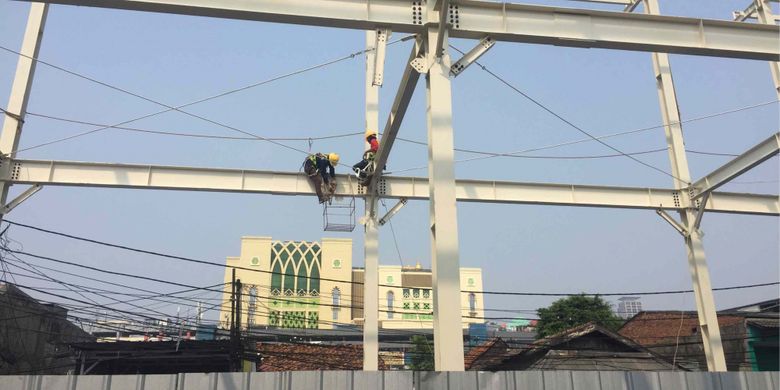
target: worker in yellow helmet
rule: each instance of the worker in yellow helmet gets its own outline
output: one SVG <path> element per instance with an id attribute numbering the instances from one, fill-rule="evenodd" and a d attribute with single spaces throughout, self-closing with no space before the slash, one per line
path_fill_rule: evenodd
<path id="1" fill-rule="evenodd" d="M 365 133 L 365 140 L 369 145 L 369 149 L 364 152 L 362 160 L 354 165 L 352 168 L 359 180 L 366 180 L 373 174 L 374 166 L 374 159 L 379 147 L 379 143 L 377 137 L 377 132 L 373 130 L 367 130 Z"/>
<path id="2" fill-rule="evenodd" d="M 314 187 L 321 204 L 328 201 L 335 191 L 336 186 L 335 173 L 335 167 L 338 163 L 340 158 L 338 154 L 334 153 L 322 154 L 324 153 L 317 153 L 308 156 L 304 162 L 303 167 L 304 171 L 308 176 Z"/>

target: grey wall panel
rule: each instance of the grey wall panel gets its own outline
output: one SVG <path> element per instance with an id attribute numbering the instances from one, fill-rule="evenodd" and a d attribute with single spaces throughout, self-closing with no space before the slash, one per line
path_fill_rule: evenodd
<path id="1" fill-rule="evenodd" d="M 598 371 L 571 371 L 572 377 L 573 388 L 576 390 L 582 390 L 599 389 L 601 386 L 600 379 Z"/>
<path id="2" fill-rule="evenodd" d="M 695 389 L 722 390 L 720 384 L 719 376 L 706 372 L 686 372 L 685 375 L 686 382 L 688 389 Z"/>
<path id="3" fill-rule="evenodd" d="M 217 385 L 216 390 L 248 390 L 249 386 L 249 373 L 217 373 Z"/>
<path id="4" fill-rule="evenodd" d="M 290 381 L 292 389 L 319 389 L 321 382 L 321 372 L 317 371 L 300 371 L 293 374 Z"/>
<path id="5" fill-rule="evenodd" d="M 144 380 L 144 386 L 143 390 L 176 390 L 177 382 L 177 375 L 173 374 L 155 374 L 153 375 L 145 375 Z"/>
<path id="6" fill-rule="evenodd" d="M 546 390 L 574 390 L 573 385 L 571 371 L 543 371 L 544 387 L 542 387 Z"/>
<path id="7" fill-rule="evenodd" d="M 722 389 L 735 390 L 749 390 L 747 383 L 746 376 L 744 373 L 734 372 L 722 372 L 717 374 L 720 380 Z"/>
<path id="8" fill-rule="evenodd" d="M 541 371 L 514 371 L 515 389 L 519 390 L 532 389 L 544 389 L 544 383 L 545 385 L 543 374 Z"/>
<path id="9" fill-rule="evenodd" d="M 111 381 L 110 390 L 143 390 L 147 389 L 145 386 L 145 375 L 116 375 L 111 377 Z M 148 389 L 152 389 L 150 386 Z"/>
<path id="10" fill-rule="evenodd" d="M 112 379 L 110 375 L 85 375 L 76 377 L 76 390 L 110 390 L 111 379 Z"/>
<path id="11" fill-rule="evenodd" d="M 601 386 L 601 390 L 629 390 L 629 386 L 628 377 L 626 372 L 618 371 L 598 371 Z"/>
<path id="12" fill-rule="evenodd" d="M 322 375 L 322 389 L 353 389 L 353 371 L 325 371 Z"/>
<path id="13" fill-rule="evenodd" d="M 353 389 L 381 389 L 382 383 L 381 376 L 376 372 L 354 371 L 353 380 Z"/>
<path id="14" fill-rule="evenodd" d="M 687 389 L 687 386 L 684 372 L 659 372 L 659 379 L 662 390 L 683 390 Z"/>
<path id="15" fill-rule="evenodd" d="M 407 389 L 413 389 L 413 373 L 409 371 L 383 371 L 384 379 L 384 387 L 386 390 Z M 359 388 L 355 387 L 354 390 L 360 390 Z"/>
<path id="16" fill-rule="evenodd" d="M 291 373 L 283 372 L 259 372 L 255 373 L 250 373 L 250 390 L 280 390 L 287 389 L 288 377 Z"/>
<path id="17" fill-rule="evenodd" d="M 662 386 L 660 382 L 659 373 L 657 372 L 641 371 L 639 372 L 627 372 L 626 374 L 632 390 L 662 390 Z M 678 388 L 678 390 L 681 390 L 685 388 Z"/>
<path id="18" fill-rule="evenodd" d="M 477 385 L 479 390 L 500 390 L 513 389 L 515 388 L 513 372 L 477 372 Z"/>
<path id="19" fill-rule="evenodd" d="M 429 390 L 448 389 L 448 378 L 446 372 L 431 372 L 427 371 L 425 372 L 415 372 L 415 381 L 417 385 L 417 389 L 422 390 Z"/>
<path id="20" fill-rule="evenodd" d="M 188 373 L 186 374 L 179 374 L 178 390 L 216 390 L 217 379 L 216 374 L 194 373 Z"/>
<path id="21" fill-rule="evenodd" d="M 778 388 L 773 386 L 777 385 L 777 373 L 775 373 L 775 380 L 771 377 L 770 373 L 766 372 L 759 372 L 755 373 L 750 373 L 754 375 L 747 375 L 746 379 L 748 386 L 749 390 L 760 389 L 765 389 L 769 388 L 776 389 Z"/>
<path id="22" fill-rule="evenodd" d="M 10 389 L 31 390 L 35 390 L 32 383 L 36 382 L 35 376 L 14 375 L 9 375 L 5 376 L 0 376 L 0 389 Z"/>
<path id="23" fill-rule="evenodd" d="M 399 371 L 373 372 L 351 371 L 310 371 L 303 372 L 245 373 L 193 373 L 173 375 L 67 376 L 0 376 L 0 390 L 218 390 L 324 390 L 328 389 L 361 390 L 365 389 L 394 390 L 526 390 L 772 390 L 777 390 L 780 383 L 778 372 L 728 372 L 724 373 L 690 372 L 555 371 L 457 372 L 421 372 Z"/>

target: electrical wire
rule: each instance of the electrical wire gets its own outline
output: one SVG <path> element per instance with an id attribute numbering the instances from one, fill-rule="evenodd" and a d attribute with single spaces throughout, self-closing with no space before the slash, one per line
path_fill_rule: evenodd
<path id="1" fill-rule="evenodd" d="M 459 151 L 481 154 L 485 154 L 485 156 L 462 159 L 453 161 L 459 163 L 503 157 L 509 157 L 520 154 L 545 150 L 554 149 L 561 147 L 594 141 L 589 137 L 576 140 L 508 152 L 502 153 L 495 153 L 479 151 L 467 149 L 459 149 Z M 780 102 L 780 100 L 773 100 L 746 106 L 740 107 L 711 114 L 704 115 L 685 120 L 677 121 L 669 123 L 669 125 L 688 123 L 712 118 L 770 105 Z M 653 125 L 655 126 L 644 127 L 595 137 L 600 140 L 621 136 L 639 133 L 666 127 L 666 125 Z M 427 169 L 427 165 L 395 170 L 386 174 L 394 174 L 423 169 Z M 397 139 L 407 142 L 427 145 L 421 142 L 400 138 Z"/>
<path id="2" fill-rule="evenodd" d="M 359 55 L 373 51 L 374 48 L 363 49 L 338 58 L 283 74 L 244 86 L 199 99 L 177 106 L 172 106 L 127 90 L 81 74 L 5 47 L 0 46 L 2 50 L 28 58 L 36 62 L 117 91 L 122 92 L 146 101 L 165 107 L 167 109 L 116 123 L 109 126 L 105 126 L 58 139 L 4 153 L 5 156 L 12 156 L 18 153 L 65 141 L 114 127 L 123 125 L 152 117 L 172 111 L 176 111 L 194 118 L 271 143 L 284 148 L 306 154 L 307 152 L 232 126 L 183 110 L 183 108 L 208 101 L 283 79 L 347 60 L 355 58 Z M 415 35 L 410 35 L 388 42 L 387 46 L 411 39 Z"/>
<path id="3" fill-rule="evenodd" d="M 490 70 L 482 64 L 475 61 L 475 64 L 482 68 L 486 72 L 498 80 L 505 85 L 524 97 L 528 100 L 571 127 L 584 134 L 593 140 L 614 151 L 640 164 L 670 177 L 684 184 L 690 184 L 690 183 L 677 177 L 674 175 L 628 154 L 605 142 L 570 121 L 527 94 Z M 466 53 L 450 44 L 449 46 L 463 55 Z"/>
<path id="4" fill-rule="evenodd" d="M 172 259 L 225 268 L 231 268 L 264 273 L 273 274 L 273 272 L 245 267 L 233 266 L 168 254 L 120 245 L 77 236 L 65 233 L 50 230 L 21 223 L 6 219 L 5 222 L 14 225 L 46 233 L 101 245 Z M 693 292 L 693 290 L 672 290 L 668 291 L 628 292 L 616 293 L 612 292 L 608 293 L 549 293 L 527 292 L 487 291 L 480 292 L 485 295 L 504 295 L 527 296 L 578 296 L 582 295 L 591 296 L 615 296 L 680 294 Z M 780 282 L 770 282 L 757 284 L 716 288 L 711 289 L 714 291 L 721 291 L 777 285 L 780 285 Z M 359 285 L 363 285 L 363 282 L 356 282 L 348 280 L 342 280 L 326 278 L 319 278 L 319 280 L 324 280 L 347 284 Z M 397 288 L 399 286 L 380 284 L 380 286 Z M 157 279 L 156 281 L 163 283 L 174 283 Z M 76 266 L 87 267 L 80 264 L 69 262 Z M 19 251 L 11 251 L 15 253 L 27 254 L 27 253 Z M 57 261 L 62 261 L 42 256 L 41 257 Z M 106 272 L 93 267 L 89 267 L 96 270 Z M 472 292 L 467 289 L 460 292 Z M 185 287 L 194 287 L 192 286 L 182 285 Z M 143 277 L 139 276 L 139 278 L 149 278 Z"/>

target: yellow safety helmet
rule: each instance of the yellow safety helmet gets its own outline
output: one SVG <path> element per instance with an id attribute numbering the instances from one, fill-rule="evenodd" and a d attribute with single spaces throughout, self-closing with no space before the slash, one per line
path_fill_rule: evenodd
<path id="1" fill-rule="evenodd" d="M 371 136 L 378 136 L 378 135 L 377 131 L 368 129 L 370 130 L 366 130 L 365 134 L 365 138 L 367 139 Z"/>
<path id="2" fill-rule="evenodd" d="M 334 166 L 336 166 L 338 163 L 340 159 L 340 156 L 336 153 L 330 153 L 327 155 L 330 163 Z"/>

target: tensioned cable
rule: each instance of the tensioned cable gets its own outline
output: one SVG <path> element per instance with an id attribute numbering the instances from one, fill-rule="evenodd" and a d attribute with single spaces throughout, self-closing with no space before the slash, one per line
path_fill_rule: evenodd
<path id="1" fill-rule="evenodd" d="M 234 140 L 257 141 L 264 141 L 253 137 L 227 136 L 212 134 L 204 134 L 164 131 L 158 130 L 142 129 L 133 127 L 115 126 L 91 122 L 35 113 L 27 111 L 25 115 L 53 120 L 99 127 L 109 127 L 120 130 L 143 133 L 172 136 L 214 139 Z M 316 137 L 266 137 L 266 139 L 276 141 L 312 141 L 341 138 L 363 134 L 363 131 Z M 1 107 L 0 110 L 5 111 Z"/>
<path id="2" fill-rule="evenodd" d="M 261 270 L 232 266 L 194 259 L 119 245 L 81 237 L 49 230 L 13 221 L 5 219 L 9 224 L 64 237 L 106 246 L 184 261 L 199 263 L 214 266 L 219 266 L 225 268 L 234 268 L 257 272 L 264 272 Z M 656 295 L 690 293 L 694 290 L 672 290 L 670 291 L 634 292 L 606 293 L 545 293 L 523 292 L 483 291 L 480 293 L 490 295 L 544 296 L 579 296 L 583 295 L 592 296 L 618 296 L 641 295 Z M 712 291 L 721 291 L 760 287 L 776 285 L 780 285 L 780 281 L 765 283 L 748 285 L 713 288 Z M 320 278 L 320 280 L 326 280 L 349 284 L 357 284 L 361 285 L 365 283 L 343 280 Z M 195 287 L 172 282 L 156 280 L 148 277 L 139 277 L 139 278 L 187 287 Z M 20 254 L 30 255 L 31 254 L 19 251 L 9 250 L 10 252 Z M 398 286 L 385 285 L 381 284 L 379 286 L 397 288 Z M 50 259 L 44 256 L 32 255 L 36 257 Z M 108 271 L 98 270 L 102 273 Z M 461 292 L 474 292 L 465 290 Z M 86 267 L 88 266 L 78 265 L 80 267 Z M 270 270 L 265 273 L 272 273 Z"/>
<path id="3" fill-rule="evenodd" d="M 690 184 L 690 183 L 677 177 L 674 175 L 628 154 L 599 139 L 585 130 L 573 123 L 516 87 L 490 70 L 485 66 L 480 63 L 475 61 L 475 64 L 482 68 L 486 72 L 545 111 L 554 116 L 571 127 L 584 134 L 608 148 L 638 163 L 663 174 L 671 177 L 685 184 Z M 466 53 L 450 44 L 449 46 L 463 55 Z"/>
<path id="4" fill-rule="evenodd" d="M 234 136 L 225 136 L 213 134 L 204 134 L 143 129 L 133 127 L 113 126 L 112 129 L 150 134 L 196 138 L 250 141 L 263 141 L 257 138 Z M 506 157 L 532 159 L 597 159 L 619 157 L 624 156 L 620 154 L 599 155 L 565 156 L 548 156 L 505 154 L 458 148 L 454 148 L 455 151 L 467 153 L 493 156 L 498 157 Z M 345 133 L 326 136 L 314 137 L 265 137 L 269 140 L 280 141 L 312 141 L 343 138 L 363 134 L 362 130 L 359 132 Z M 52 120 L 86 125 L 100 127 L 110 126 L 109 125 L 36 113 L 27 111 L 26 115 Z M 687 150 L 688 153 L 716 156 L 725 156 L 734 157 L 739 155 L 728 153 L 722 153 Z M 667 148 L 659 148 L 651 150 L 627 153 L 630 155 L 637 155 L 655 153 L 667 151 Z M 428 145 L 424 142 L 400 138 L 396 138 L 406 142 L 423 146 Z M 1 107 L 0 111 L 5 111 Z"/>
<path id="5" fill-rule="evenodd" d="M 266 138 L 241 129 L 212 120 L 180 109 L 225 96 L 296 75 L 337 63 L 374 50 L 374 48 L 363 49 L 344 56 L 315 65 L 300 69 L 241 87 L 219 93 L 214 95 L 177 106 L 171 106 L 166 104 L 109 84 L 33 57 L 24 54 L 0 45 L 0 49 L 16 54 L 75 76 L 156 104 L 167 108 L 164 110 L 120 122 L 110 126 L 106 126 L 28 147 L 15 150 L 4 154 L 9 155 L 65 141 L 107 129 L 115 126 L 119 126 L 172 111 L 176 111 L 221 127 L 245 134 L 300 153 L 308 154 L 308 152 Z M 410 39 L 415 35 L 410 35 L 386 43 L 390 45 Z"/>
<path id="6" fill-rule="evenodd" d="M 577 140 L 571 141 L 509 152 L 501 153 L 495 153 L 485 152 L 486 156 L 468 158 L 453 161 L 459 163 L 496 158 L 497 157 L 510 157 L 524 153 L 553 149 L 565 146 L 594 141 L 591 137 Z M 780 100 L 773 100 L 719 112 L 689 119 L 685 120 L 670 122 L 668 125 L 681 124 L 707 119 L 774 104 L 780 102 Z M 652 126 L 614 133 L 596 137 L 598 139 L 604 139 L 643 132 L 666 127 L 667 125 L 656 125 Z M 427 169 L 427 165 L 419 166 L 386 172 L 386 174 L 394 174 L 423 169 Z M 399 137 L 398 139 L 405 142 L 424 144 L 418 141 L 410 140 Z M 469 150 L 459 150 L 465 151 L 478 152 Z"/>

